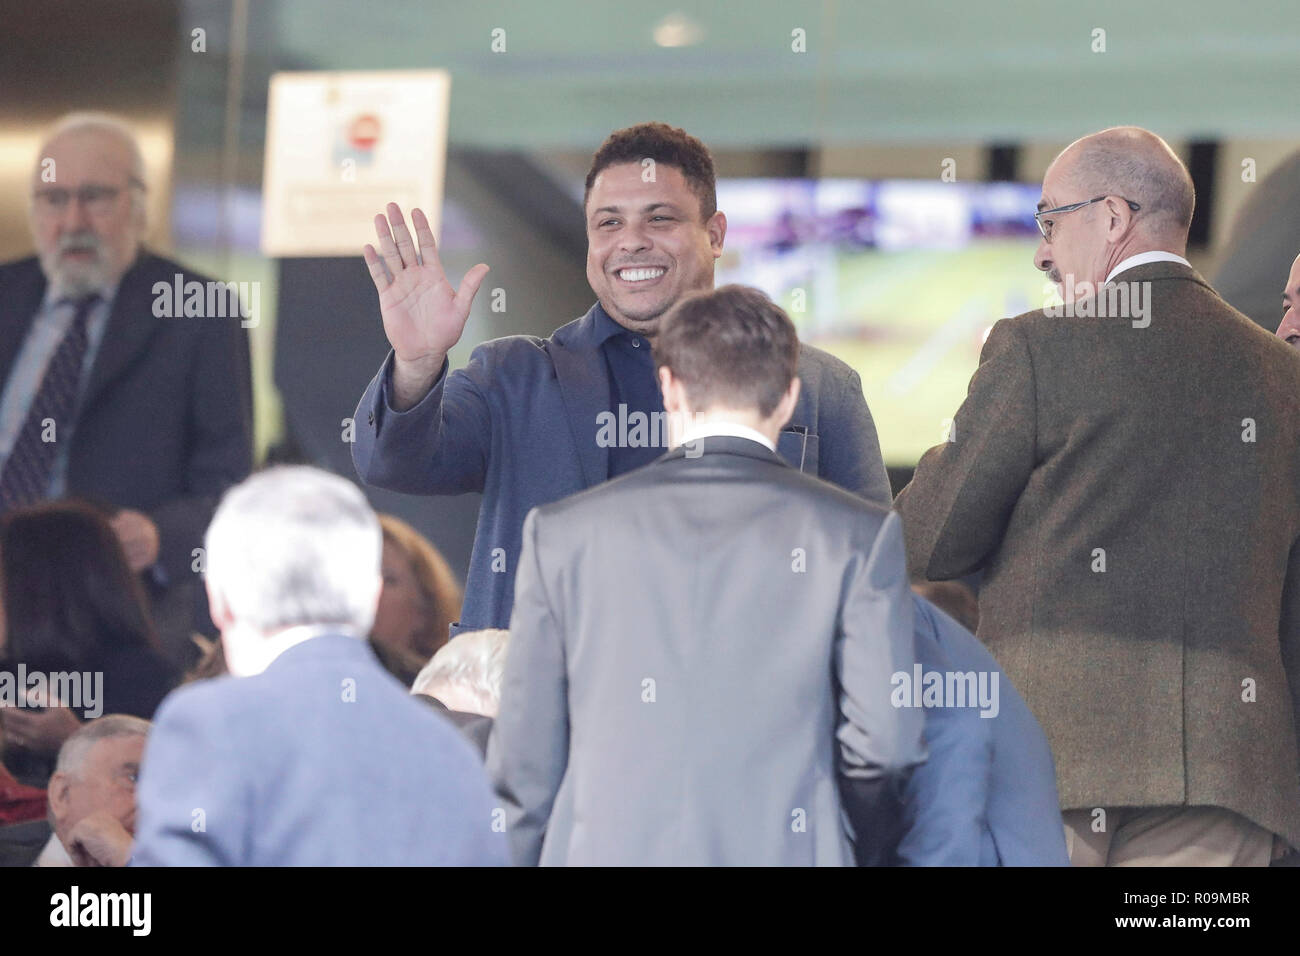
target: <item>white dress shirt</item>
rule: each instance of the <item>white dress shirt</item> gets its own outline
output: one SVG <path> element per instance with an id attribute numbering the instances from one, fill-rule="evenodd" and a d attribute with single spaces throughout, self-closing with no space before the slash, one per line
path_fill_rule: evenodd
<path id="1" fill-rule="evenodd" d="M 1117 275 L 1129 269 L 1142 265 L 1155 262 L 1176 262 L 1191 267 L 1191 263 L 1183 257 L 1169 252 L 1158 250 L 1152 250 L 1128 257 L 1114 267 L 1105 279 L 1105 283 L 1109 283 Z"/>
<path id="2" fill-rule="evenodd" d="M 74 867 L 74 863 L 56 834 L 51 834 L 50 838 L 41 853 L 32 865 L 36 867 Z"/>
<path id="3" fill-rule="evenodd" d="M 702 438 L 719 436 L 744 438 L 760 443 L 770 451 L 775 451 L 775 447 L 771 440 L 761 433 L 752 428 L 741 424 L 722 421 L 712 421 L 708 422 L 698 422 L 689 426 L 681 437 L 679 444 L 685 444 Z"/>

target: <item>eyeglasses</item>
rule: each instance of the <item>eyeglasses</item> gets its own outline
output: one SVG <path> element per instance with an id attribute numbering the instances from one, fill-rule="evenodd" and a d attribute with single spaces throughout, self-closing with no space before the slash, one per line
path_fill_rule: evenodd
<path id="1" fill-rule="evenodd" d="M 53 187 L 34 191 L 33 196 L 37 210 L 43 213 L 56 214 L 62 213 L 74 198 L 85 207 L 87 211 L 93 215 L 101 215 L 110 211 L 123 191 L 123 187 L 94 184 L 86 184 L 73 191 L 62 187 Z M 127 188 L 135 188 L 144 189 L 144 184 L 133 177 L 128 182 Z"/>
<path id="2" fill-rule="evenodd" d="M 1075 211 L 1094 203 L 1099 202 L 1109 197 L 1103 195 L 1089 200 L 1061 206 L 1036 212 L 1034 218 L 1045 241 L 1051 241 L 1054 222 L 1045 221 L 1043 217 L 1054 214 L 1063 214 Z M 1140 211 L 1141 207 L 1138 203 L 1127 199 L 1123 199 L 1133 212 Z"/>

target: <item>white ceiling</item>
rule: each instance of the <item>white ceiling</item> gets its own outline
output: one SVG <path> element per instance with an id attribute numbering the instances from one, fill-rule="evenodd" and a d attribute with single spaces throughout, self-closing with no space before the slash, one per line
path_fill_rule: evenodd
<path id="1" fill-rule="evenodd" d="M 1085 4 L 1045 0 L 891 0 L 887 2 L 764 0 L 658 3 L 641 0 L 558 0 L 447 2 L 415 0 L 253 0 L 258 29 L 249 36 L 251 57 L 274 69 L 353 69 L 447 67 L 453 74 L 451 138 L 458 146 L 589 149 L 613 129 L 651 117 L 682 125 L 716 147 L 799 146 L 865 142 L 1069 140 L 1084 132 L 1119 123 L 1144 124 L 1170 139 L 1239 137 L 1300 138 L 1300 2 L 1290 0 L 1184 0 L 1176 4 L 1134 0 L 1092 0 Z M 701 34 L 695 45 L 667 49 L 655 43 L 654 28 L 674 12 Z M 791 52 L 792 30 L 805 30 L 807 53 Z M 505 53 L 490 50 L 494 29 L 505 30 Z M 1106 52 L 1093 52 L 1093 30 L 1105 30 Z"/>

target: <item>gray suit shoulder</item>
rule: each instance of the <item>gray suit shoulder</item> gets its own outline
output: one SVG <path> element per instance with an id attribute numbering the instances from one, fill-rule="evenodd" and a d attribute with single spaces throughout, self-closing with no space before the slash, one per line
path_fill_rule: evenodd
<path id="1" fill-rule="evenodd" d="M 815 376 L 818 382 L 827 380 L 849 382 L 857 377 L 856 371 L 844 361 L 817 347 L 801 342 L 797 370 L 800 378 L 809 384 L 815 384 L 807 380 Z"/>
<path id="2" fill-rule="evenodd" d="M 874 530 L 891 512 L 892 508 L 863 498 L 823 479 L 803 473 L 792 467 L 779 469 L 783 481 L 798 493 L 806 494 L 811 504 L 821 513 L 836 516 L 846 521 L 866 519 Z"/>
<path id="3" fill-rule="evenodd" d="M 820 478 L 803 473 L 790 466 L 774 464 L 767 479 L 774 489 L 781 488 L 783 504 L 795 497 L 804 500 L 812 511 L 833 520 L 848 523 L 865 521 L 875 531 L 892 510 L 863 498 Z M 641 495 L 664 483 L 669 476 L 662 469 L 689 465 L 681 459 L 675 462 L 656 462 L 563 499 L 533 508 L 538 520 L 548 522 L 557 517 L 561 526 L 572 525 L 574 517 L 585 516 L 607 507 L 622 511 L 628 494 Z"/>

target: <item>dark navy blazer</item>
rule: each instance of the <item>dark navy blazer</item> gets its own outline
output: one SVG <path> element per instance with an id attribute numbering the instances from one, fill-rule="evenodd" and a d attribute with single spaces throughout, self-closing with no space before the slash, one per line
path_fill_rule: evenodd
<path id="1" fill-rule="evenodd" d="M 199 546 L 222 492 L 248 475 L 252 462 L 252 401 L 248 336 L 239 318 L 160 318 L 154 315 L 154 284 L 208 280 L 176 263 L 143 250 L 122 278 L 78 412 L 69 452 L 66 494 L 147 513 L 160 530 L 160 563 L 171 579 L 194 579 L 192 549 Z M 35 257 L 0 265 L 0 383 L 9 375 L 45 294 L 46 280 Z"/>
<path id="2" fill-rule="evenodd" d="M 465 369 L 443 370 L 431 392 L 415 407 L 400 413 L 391 408 L 391 353 L 359 401 L 352 455 L 359 476 L 366 484 L 417 495 L 481 492 L 483 496 L 460 621 L 451 631 L 508 627 L 523 521 L 529 511 L 601 483 L 608 479 L 609 451 L 598 439 L 604 413 L 614 412 L 609 377 L 597 330 L 597 303 L 585 316 L 558 329 L 551 337 L 511 336 L 487 342 L 475 348 Z M 805 344 L 797 367 L 803 390 L 791 421 L 779 438 L 778 450 L 790 464 L 888 508 L 893 504 L 874 424 L 863 396 L 859 375 L 842 361 Z"/>

